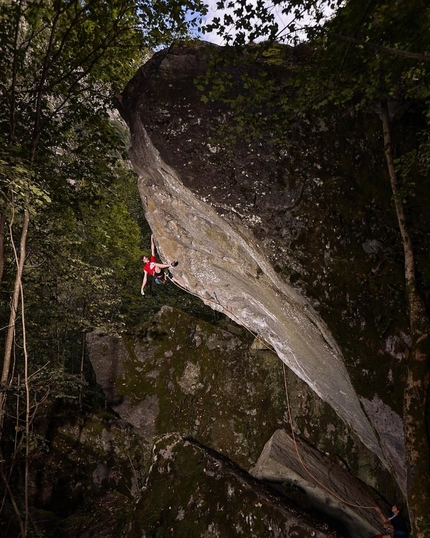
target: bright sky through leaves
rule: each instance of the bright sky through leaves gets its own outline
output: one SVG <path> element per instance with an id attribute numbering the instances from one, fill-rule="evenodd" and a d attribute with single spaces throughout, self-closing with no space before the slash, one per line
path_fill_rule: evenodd
<path id="1" fill-rule="evenodd" d="M 226 25 L 226 29 L 224 31 L 224 35 L 220 35 L 216 30 L 202 33 L 202 38 L 207 41 L 221 45 L 226 45 L 226 34 L 233 38 L 237 35 L 237 28 L 235 24 L 237 17 L 233 13 L 233 8 L 218 10 L 217 5 L 219 4 L 218 0 L 207 0 L 208 13 L 204 19 L 204 25 L 211 25 L 217 17 L 226 22 L 225 16 L 231 15 L 234 21 L 230 25 Z M 291 35 L 287 28 L 294 19 L 294 15 L 290 13 L 286 15 L 283 12 L 289 3 L 285 2 L 279 3 L 276 6 L 270 1 L 263 2 L 269 13 L 273 14 L 274 23 L 278 26 L 279 32 L 279 41 L 287 42 L 291 40 Z M 304 15 L 303 19 L 296 24 L 297 28 L 296 37 L 300 40 L 305 40 L 306 36 L 305 31 L 299 29 L 307 24 L 311 24 L 315 20 L 311 17 Z M 326 6 L 326 2 L 317 2 L 317 4 L 323 5 L 324 18 L 328 18 L 334 11 Z M 259 0 L 249 0 L 246 5 L 256 7 Z M 261 20 L 253 19 L 249 21 L 256 26 L 261 23 Z M 266 39 L 269 35 L 265 35 L 254 40 L 259 41 Z M 236 4 L 234 9 L 238 9 L 238 4 Z"/>

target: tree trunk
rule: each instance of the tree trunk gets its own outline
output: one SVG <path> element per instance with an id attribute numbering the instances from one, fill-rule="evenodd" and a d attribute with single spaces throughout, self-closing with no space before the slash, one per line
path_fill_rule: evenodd
<path id="1" fill-rule="evenodd" d="M 381 117 L 383 125 L 384 143 L 385 153 L 393 196 L 404 252 L 404 266 L 407 298 L 409 310 L 409 321 L 412 346 L 408 364 L 408 374 L 404 390 L 403 413 L 407 475 L 407 501 L 413 536 L 417 538 L 424 538 L 427 534 L 424 527 L 430 504 L 430 487 L 429 472 L 430 458 L 429 441 L 426 420 L 427 399 L 429 391 L 430 369 L 430 320 L 425 308 L 423 300 L 418 291 L 416 279 L 414 251 L 401 196 L 400 196 L 394 163 L 390 125 L 387 103 L 383 103 Z"/>
<path id="2" fill-rule="evenodd" d="M 0 284 L 1 284 L 3 276 L 4 270 L 5 256 L 4 251 L 5 240 L 4 242 L 5 236 L 5 231 L 6 215 L 3 213 L 0 217 Z"/>
<path id="3" fill-rule="evenodd" d="M 26 399 L 25 414 L 25 459 L 24 482 L 24 513 L 23 524 L 24 530 L 22 538 L 26 538 L 29 524 L 29 484 L 30 462 L 30 430 L 31 420 L 30 397 L 29 364 L 27 348 L 27 344 L 25 318 L 25 309 L 23 287 L 21 278 L 20 286 L 21 308 L 21 313 L 23 336 L 24 369 L 24 378 Z"/>
<path id="4" fill-rule="evenodd" d="M 11 301 L 11 306 L 8 329 L 6 340 L 3 367 L 1 379 L 1 384 L 8 384 L 9 382 L 10 369 L 12 346 L 14 337 L 16 320 L 20 294 L 21 282 L 25 259 L 26 253 L 26 244 L 29 222 L 29 212 L 25 209 L 24 216 L 24 220 L 22 228 L 19 255 L 17 255 L 17 272 L 16 272 L 14 289 Z M 12 229 L 11 231 L 11 240 L 12 238 Z"/>

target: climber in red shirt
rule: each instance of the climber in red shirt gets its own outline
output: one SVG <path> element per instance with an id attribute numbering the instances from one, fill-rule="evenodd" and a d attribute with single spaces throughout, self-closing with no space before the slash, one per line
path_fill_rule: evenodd
<path id="1" fill-rule="evenodd" d="M 164 272 L 164 268 L 165 269 L 178 266 L 178 261 L 171 262 L 170 264 L 164 264 L 157 262 L 155 255 L 155 245 L 153 235 L 151 235 L 151 256 L 142 256 L 141 260 L 143 264 L 143 272 L 144 274 L 141 289 L 141 294 L 144 295 L 144 289 L 146 285 L 147 281 L 148 274 L 154 277 L 157 284 L 164 284 L 166 281 L 166 276 Z M 182 286 L 174 277 L 171 277 L 172 280 Z"/>

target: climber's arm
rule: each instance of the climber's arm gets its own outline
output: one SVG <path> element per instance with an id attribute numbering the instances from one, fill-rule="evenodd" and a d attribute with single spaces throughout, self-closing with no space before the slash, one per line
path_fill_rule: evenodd
<path id="1" fill-rule="evenodd" d="M 144 295 L 144 291 L 145 285 L 146 287 L 148 273 L 145 271 L 144 270 L 144 274 L 142 282 L 141 290 L 141 294 Z"/>

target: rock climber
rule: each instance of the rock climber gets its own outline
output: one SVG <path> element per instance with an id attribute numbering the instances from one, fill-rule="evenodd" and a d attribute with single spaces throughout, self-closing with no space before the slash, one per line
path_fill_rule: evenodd
<path id="1" fill-rule="evenodd" d="M 400 505 L 394 504 L 391 509 L 393 515 L 387 519 L 378 508 L 377 511 L 386 529 L 385 528 L 386 533 L 378 535 L 378 536 L 374 538 L 389 538 L 393 537 L 400 538 L 409 538 L 409 531 L 405 520 L 401 514 L 402 509 Z"/>
<path id="2" fill-rule="evenodd" d="M 141 295 L 144 295 L 144 289 L 146 285 L 147 281 L 148 275 L 153 276 L 157 284 L 165 284 L 167 276 L 165 270 L 178 265 L 178 261 L 174 261 L 169 264 L 164 264 L 157 262 L 155 254 L 155 245 L 153 235 L 151 235 L 151 256 L 149 257 L 145 255 L 140 259 L 143 264 L 143 272 L 144 274 L 141 289 Z M 176 283 L 180 286 L 183 287 L 181 283 L 171 275 L 170 270 L 168 275 L 171 280 Z"/>

